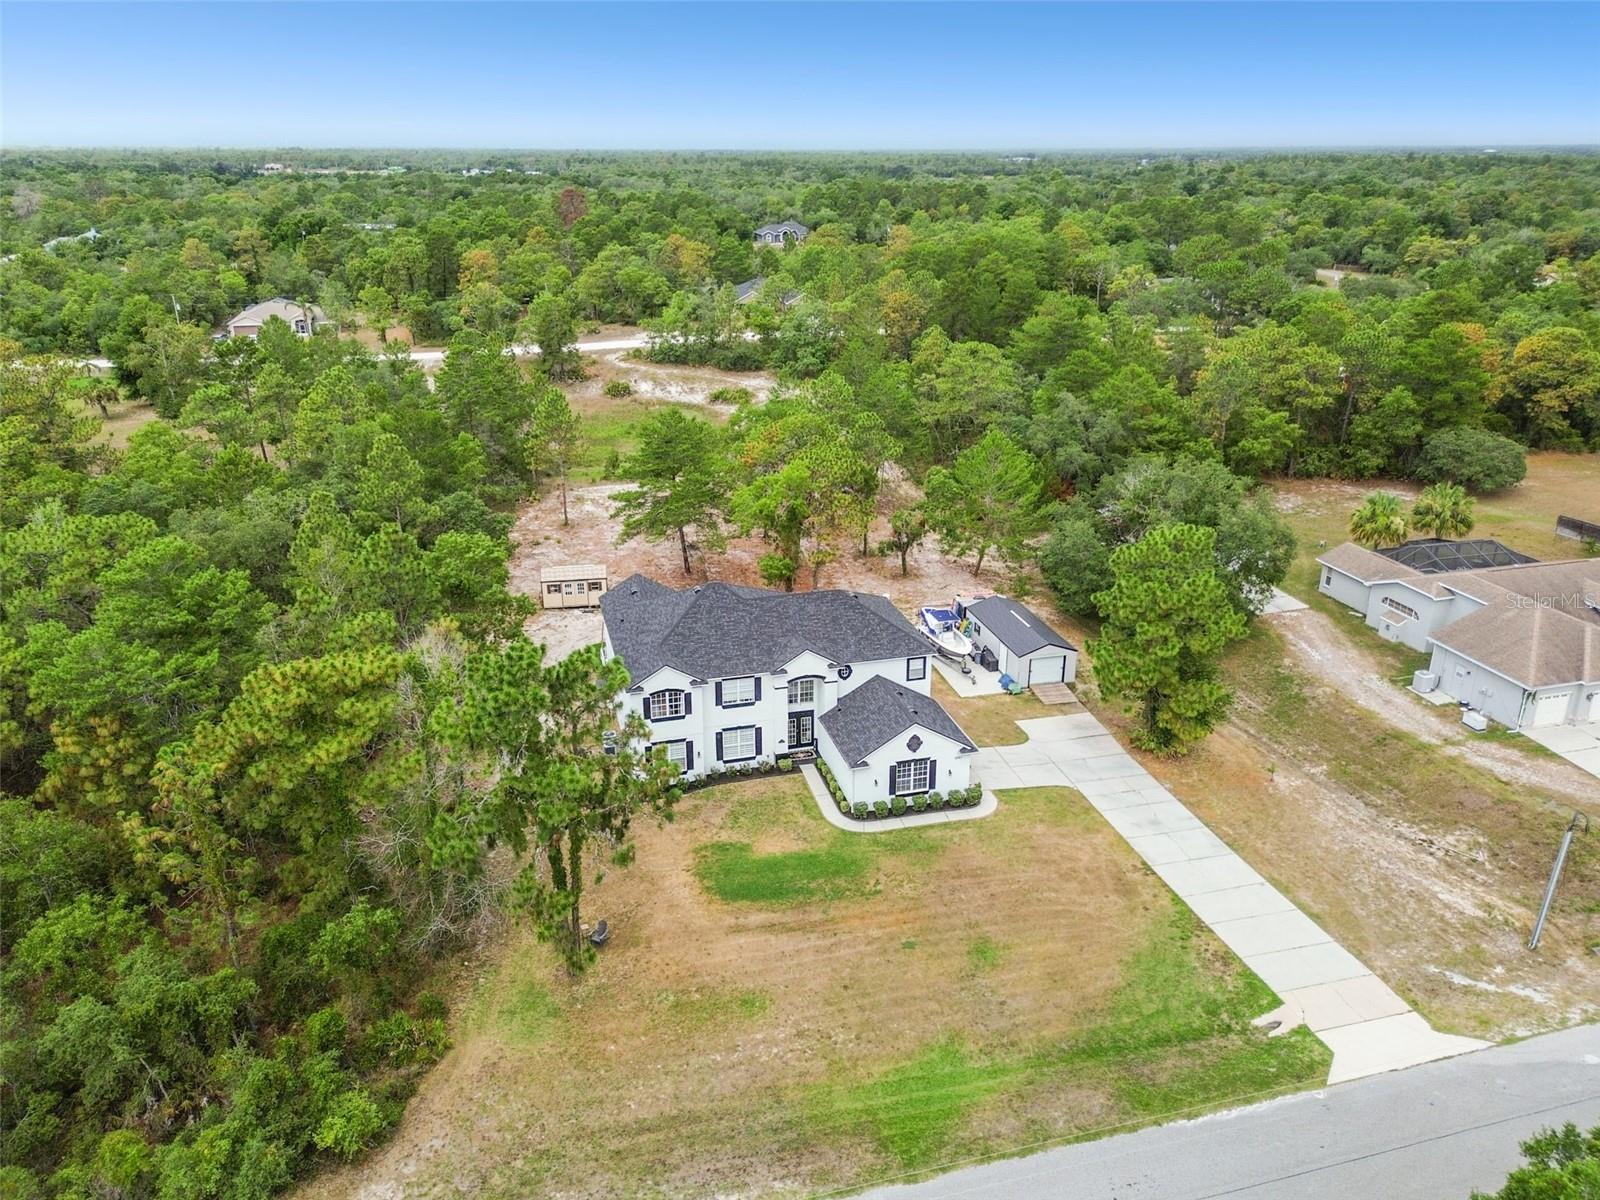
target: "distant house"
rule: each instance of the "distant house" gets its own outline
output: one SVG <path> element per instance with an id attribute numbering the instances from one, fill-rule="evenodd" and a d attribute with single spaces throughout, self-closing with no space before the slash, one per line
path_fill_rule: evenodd
<path id="1" fill-rule="evenodd" d="M 1513 730 L 1600 720 L 1600 563 L 1590 558 L 1539 563 L 1491 539 L 1421 539 L 1377 552 L 1347 542 L 1320 555 L 1319 590 L 1360 613 L 1385 638 L 1432 655 L 1424 683 Z"/>
<path id="2" fill-rule="evenodd" d="M 102 236 L 96 228 L 92 227 L 83 233 L 72 235 L 65 235 L 50 239 L 42 244 L 42 249 L 49 250 L 61 245 L 82 241 L 94 242 Z"/>
<path id="3" fill-rule="evenodd" d="M 784 245 L 802 242 L 811 232 L 810 228 L 797 221 L 791 219 L 778 223 L 771 223 L 760 226 L 755 231 L 753 240 L 757 246 L 768 245 Z"/>
<path id="4" fill-rule="evenodd" d="M 1035 613 L 1017 601 L 1001 596 L 990 596 L 958 603 L 958 612 L 966 620 L 962 627 L 981 656 L 986 651 L 993 654 L 1000 672 L 1027 686 L 1044 683 L 1071 683 L 1075 680 L 1077 649 Z"/>
<path id="5" fill-rule="evenodd" d="M 975 744 L 930 694 L 933 647 L 885 597 L 839 590 L 784 593 L 714 582 L 685 589 L 671 588 L 636 574 L 601 595 L 604 659 L 621 659 L 632 681 L 620 699 L 623 710 L 647 721 L 649 744 L 689 776 L 796 755 L 817 755 L 828 765 L 847 801 L 871 801 L 967 788 Z"/>
<path id="6" fill-rule="evenodd" d="M 318 328 L 329 323 L 324 311 L 316 305 L 307 305 L 281 297 L 277 297 L 248 307 L 227 322 L 228 336 L 257 338 L 266 321 L 274 317 L 281 319 L 299 336 L 308 337 Z"/>

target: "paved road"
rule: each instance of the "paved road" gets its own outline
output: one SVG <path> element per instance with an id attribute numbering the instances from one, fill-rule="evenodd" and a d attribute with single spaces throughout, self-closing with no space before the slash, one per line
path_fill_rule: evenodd
<path id="1" fill-rule="evenodd" d="M 1473 1189 L 1497 1188 L 1519 1160 L 1518 1143 L 1539 1130 L 1572 1120 L 1582 1128 L 1600 1124 L 1600 1026 L 1587 1026 L 1190 1121 L 955 1171 L 926 1183 L 877 1189 L 864 1194 L 877 1200 L 1245 1200 L 1466 1200 Z"/>
<path id="2" fill-rule="evenodd" d="M 1063 786 L 1076 789 L 1218 937 L 1280 997 L 1283 1005 L 1261 1019 L 1277 1022 L 1280 1033 L 1304 1023 L 1334 1052 L 1328 1082 L 1338 1083 L 1478 1049 L 1484 1042 L 1437 1032 L 1395 992 L 1238 856 L 1142 767 L 1091 714 L 1081 713 L 1018 722 L 1028 740 L 1022 744 L 981 749 L 972 770 L 987 789 Z"/>

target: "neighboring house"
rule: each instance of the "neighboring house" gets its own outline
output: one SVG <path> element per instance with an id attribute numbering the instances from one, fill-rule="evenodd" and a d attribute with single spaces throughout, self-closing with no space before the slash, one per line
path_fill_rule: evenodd
<path id="1" fill-rule="evenodd" d="M 50 250 L 58 246 L 83 241 L 94 242 L 102 236 L 96 228 L 92 227 L 81 234 L 58 236 L 43 243 L 41 249 Z"/>
<path id="2" fill-rule="evenodd" d="M 1348 542 L 1320 556 L 1319 590 L 1358 611 L 1383 637 L 1431 654 L 1429 672 L 1445 694 L 1511 729 L 1600 720 L 1600 561 L 1587 558 L 1541 563 L 1487 538 L 1460 542 L 1425 538 L 1385 551 L 1371 551 Z"/>
<path id="3" fill-rule="evenodd" d="M 307 305 L 279 297 L 250 306 L 229 320 L 226 326 L 229 336 L 257 337 L 266 321 L 274 316 L 285 321 L 296 334 L 306 338 L 328 321 L 322 309 L 315 305 Z"/>
<path id="4" fill-rule="evenodd" d="M 967 618 L 963 628 L 979 652 L 987 650 L 994 655 L 1000 672 L 1025 685 L 1075 681 L 1077 649 L 1036 614 L 1019 602 L 1000 596 L 990 596 L 981 599 L 958 602 L 958 612 Z"/>
<path id="5" fill-rule="evenodd" d="M 782 245 L 801 242 L 810 234 L 810 228 L 799 222 L 791 219 L 782 222 L 765 224 L 755 230 L 753 239 L 756 245 Z"/>
<path id="6" fill-rule="evenodd" d="M 632 678 L 621 705 L 649 722 L 650 743 L 690 775 L 810 751 L 826 761 L 849 801 L 967 788 L 974 744 L 930 695 L 932 645 L 883 597 L 837 590 L 782 593 L 715 582 L 676 590 L 636 573 L 601 596 L 604 658 L 620 657 Z"/>

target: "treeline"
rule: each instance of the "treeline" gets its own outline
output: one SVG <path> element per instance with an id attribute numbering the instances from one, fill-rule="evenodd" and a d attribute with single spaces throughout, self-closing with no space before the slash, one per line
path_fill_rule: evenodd
<path id="1" fill-rule="evenodd" d="M 514 897 L 581 968 L 577 899 L 590 850 L 621 850 L 632 806 L 670 801 L 664 778 L 623 753 L 595 769 L 619 680 L 590 653 L 555 666 L 520 635 L 527 601 L 507 593 L 507 498 L 526 494 L 538 472 L 539 419 L 555 389 L 528 381 L 500 348 L 463 335 L 433 390 L 406 359 L 375 358 L 327 333 L 302 341 L 280 323 L 204 361 L 177 423 L 157 419 L 109 451 L 77 369 L 0 342 L 0 998 L 0 1194 L 21 1197 L 267 1198 L 322 1160 L 356 1155 L 393 1126 L 419 1073 L 446 1049 L 445 1002 L 422 986 L 437 958 L 480 931 L 505 896 L 495 878 L 517 878 Z M 498 846 L 513 871 L 489 873 L 488 857 Z M 552 876 L 546 851 L 573 841 Z"/>

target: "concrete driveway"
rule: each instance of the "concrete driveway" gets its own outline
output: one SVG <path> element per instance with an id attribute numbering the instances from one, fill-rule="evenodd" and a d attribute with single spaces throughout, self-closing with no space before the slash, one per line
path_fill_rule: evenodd
<path id="1" fill-rule="evenodd" d="M 1092 715 L 1083 713 L 1018 722 L 1029 739 L 1020 745 L 980 749 L 972 771 L 988 790 L 1061 786 L 1078 790 L 1171 889 L 1283 1000 L 1283 1007 L 1262 1018 L 1279 1022 L 1279 1033 L 1306 1023 L 1334 1053 L 1329 1082 L 1350 1080 L 1482 1048 L 1484 1041 L 1438 1033 L 1376 975 L 1246 863 L 1149 774 Z"/>
<path id="2" fill-rule="evenodd" d="M 1575 765 L 1600 778 L 1600 720 L 1585 723 L 1524 729 L 1524 734 L 1534 741 L 1546 747 Z"/>

